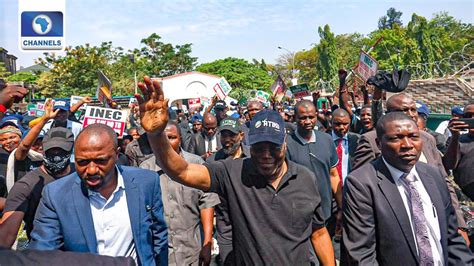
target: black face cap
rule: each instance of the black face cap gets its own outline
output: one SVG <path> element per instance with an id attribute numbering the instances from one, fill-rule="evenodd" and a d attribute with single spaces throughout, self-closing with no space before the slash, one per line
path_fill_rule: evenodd
<path id="1" fill-rule="evenodd" d="M 400 70 L 394 69 L 392 73 L 385 71 L 381 71 L 374 76 L 370 77 L 367 81 L 367 84 L 372 85 L 380 89 L 388 91 L 388 92 L 397 93 L 401 92 L 405 90 L 410 80 L 411 75 L 408 71 L 404 70 Z"/>

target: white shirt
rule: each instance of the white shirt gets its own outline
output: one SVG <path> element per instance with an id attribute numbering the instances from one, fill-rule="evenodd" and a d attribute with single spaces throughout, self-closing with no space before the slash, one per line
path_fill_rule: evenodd
<path id="1" fill-rule="evenodd" d="M 205 134 L 204 141 L 205 139 L 205 150 L 207 153 L 208 149 L 209 141 L 212 143 L 212 147 L 211 152 L 217 152 L 218 148 L 217 150 L 217 140 L 216 136 L 217 132 L 210 140 L 208 138 Z"/>
<path id="2" fill-rule="evenodd" d="M 134 243 L 127 203 L 124 183 L 123 178 L 117 167 L 117 187 L 109 198 L 105 199 L 99 192 L 88 190 L 90 201 L 90 205 L 97 243 L 97 250 L 98 254 L 111 256 L 115 257 L 120 256 L 131 257 L 137 262 L 136 248 Z"/>
<path id="3" fill-rule="evenodd" d="M 441 235 L 436 210 L 427 191 L 422 182 L 414 166 L 409 173 L 415 175 L 415 180 L 414 184 L 420 196 L 422 203 L 424 215 L 427 222 L 427 230 L 433 257 L 434 265 L 444 265 L 443 250 L 441 244 Z M 413 237 L 415 241 L 415 245 L 418 252 L 418 246 L 414 229 L 411 212 L 411 204 L 409 198 L 409 189 L 404 181 L 400 180 L 400 177 L 405 173 L 390 165 L 383 157 L 383 160 L 396 184 L 410 221 Z"/>
<path id="4" fill-rule="evenodd" d="M 342 163 L 342 168 L 341 166 L 342 173 L 342 177 L 343 185 L 348 174 L 349 166 L 349 146 L 347 133 L 343 138 L 342 145 L 342 162 L 337 162 L 339 163 L 337 164 Z M 331 132 L 333 140 L 337 151 L 338 142 L 340 138 L 340 137 L 335 134 L 334 131 Z"/>

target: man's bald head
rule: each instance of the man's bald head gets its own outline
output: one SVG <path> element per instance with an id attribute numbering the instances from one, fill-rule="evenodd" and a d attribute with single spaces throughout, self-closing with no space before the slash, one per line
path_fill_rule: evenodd
<path id="1" fill-rule="evenodd" d="M 205 113 L 203 117 L 203 122 L 206 123 L 217 123 L 217 120 L 215 116 L 210 113 Z"/>
<path id="2" fill-rule="evenodd" d="M 413 98 L 409 95 L 404 93 L 400 93 L 392 96 L 387 100 L 386 105 L 387 109 L 387 113 L 392 112 L 402 112 L 404 113 L 411 118 L 416 122 L 417 122 L 418 118 L 416 103 Z"/>
<path id="3" fill-rule="evenodd" d="M 118 147 L 117 133 L 110 127 L 106 125 L 102 124 L 92 124 L 83 129 L 78 135 L 76 139 L 76 144 L 80 143 L 85 137 L 85 139 L 98 138 L 104 141 L 112 141 L 113 146 L 116 151 Z"/>
<path id="4" fill-rule="evenodd" d="M 307 100 L 302 100 L 298 102 L 297 102 L 294 109 L 295 109 L 295 115 L 298 116 L 302 109 L 303 110 L 312 110 L 312 109 L 316 110 L 315 106 L 314 105 L 311 101 Z"/>
<path id="5" fill-rule="evenodd" d="M 337 108 L 339 109 L 334 110 L 333 114 L 332 112 L 333 118 L 338 117 L 345 117 L 350 118 L 350 117 L 349 113 L 345 110 L 341 108 Z"/>
<path id="6" fill-rule="evenodd" d="M 205 133 L 208 137 L 212 137 L 217 132 L 216 130 L 218 125 L 217 124 L 217 120 L 215 116 L 209 113 L 205 113 L 203 117 L 203 128 Z"/>

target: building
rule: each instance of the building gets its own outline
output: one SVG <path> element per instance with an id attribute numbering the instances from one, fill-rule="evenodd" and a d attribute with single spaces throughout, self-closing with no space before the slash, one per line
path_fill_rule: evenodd
<path id="1" fill-rule="evenodd" d="M 16 72 L 16 61 L 17 57 L 13 55 L 10 54 L 9 55 L 7 50 L 1 47 L 0 48 L 0 62 L 2 62 L 4 63 L 6 68 L 11 74 L 15 74 Z"/>

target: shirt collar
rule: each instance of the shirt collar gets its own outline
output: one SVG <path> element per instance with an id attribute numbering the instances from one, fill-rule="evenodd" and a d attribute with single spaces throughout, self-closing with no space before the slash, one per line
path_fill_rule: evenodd
<path id="1" fill-rule="evenodd" d="M 398 181 L 403 174 L 405 174 L 406 173 L 396 168 L 387 162 L 383 156 L 382 157 L 382 158 L 390 173 L 395 182 L 399 182 Z M 411 173 L 412 174 L 415 176 L 415 181 L 418 177 L 416 169 L 416 166 L 413 166 L 410 171 L 409 174 Z"/>
<path id="2" fill-rule="evenodd" d="M 316 141 L 316 135 L 313 129 L 312 132 L 311 130 L 312 134 L 311 137 L 309 141 L 306 140 L 299 134 L 297 129 L 296 128 L 295 133 L 296 137 L 298 138 L 300 142 L 304 144 L 315 143 Z"/>
<path id="3" fill-rule="evenodd" d="M 339 139 L 342 139 L 333 132 L 335 131 L 333 130 L 332 129 L 331 134 L 334 141 L 335 141 Z M 348 140 L 348 135 L 347 133 L 341 138 L 344 140 L 348 141 L 346 140 Z"/>

